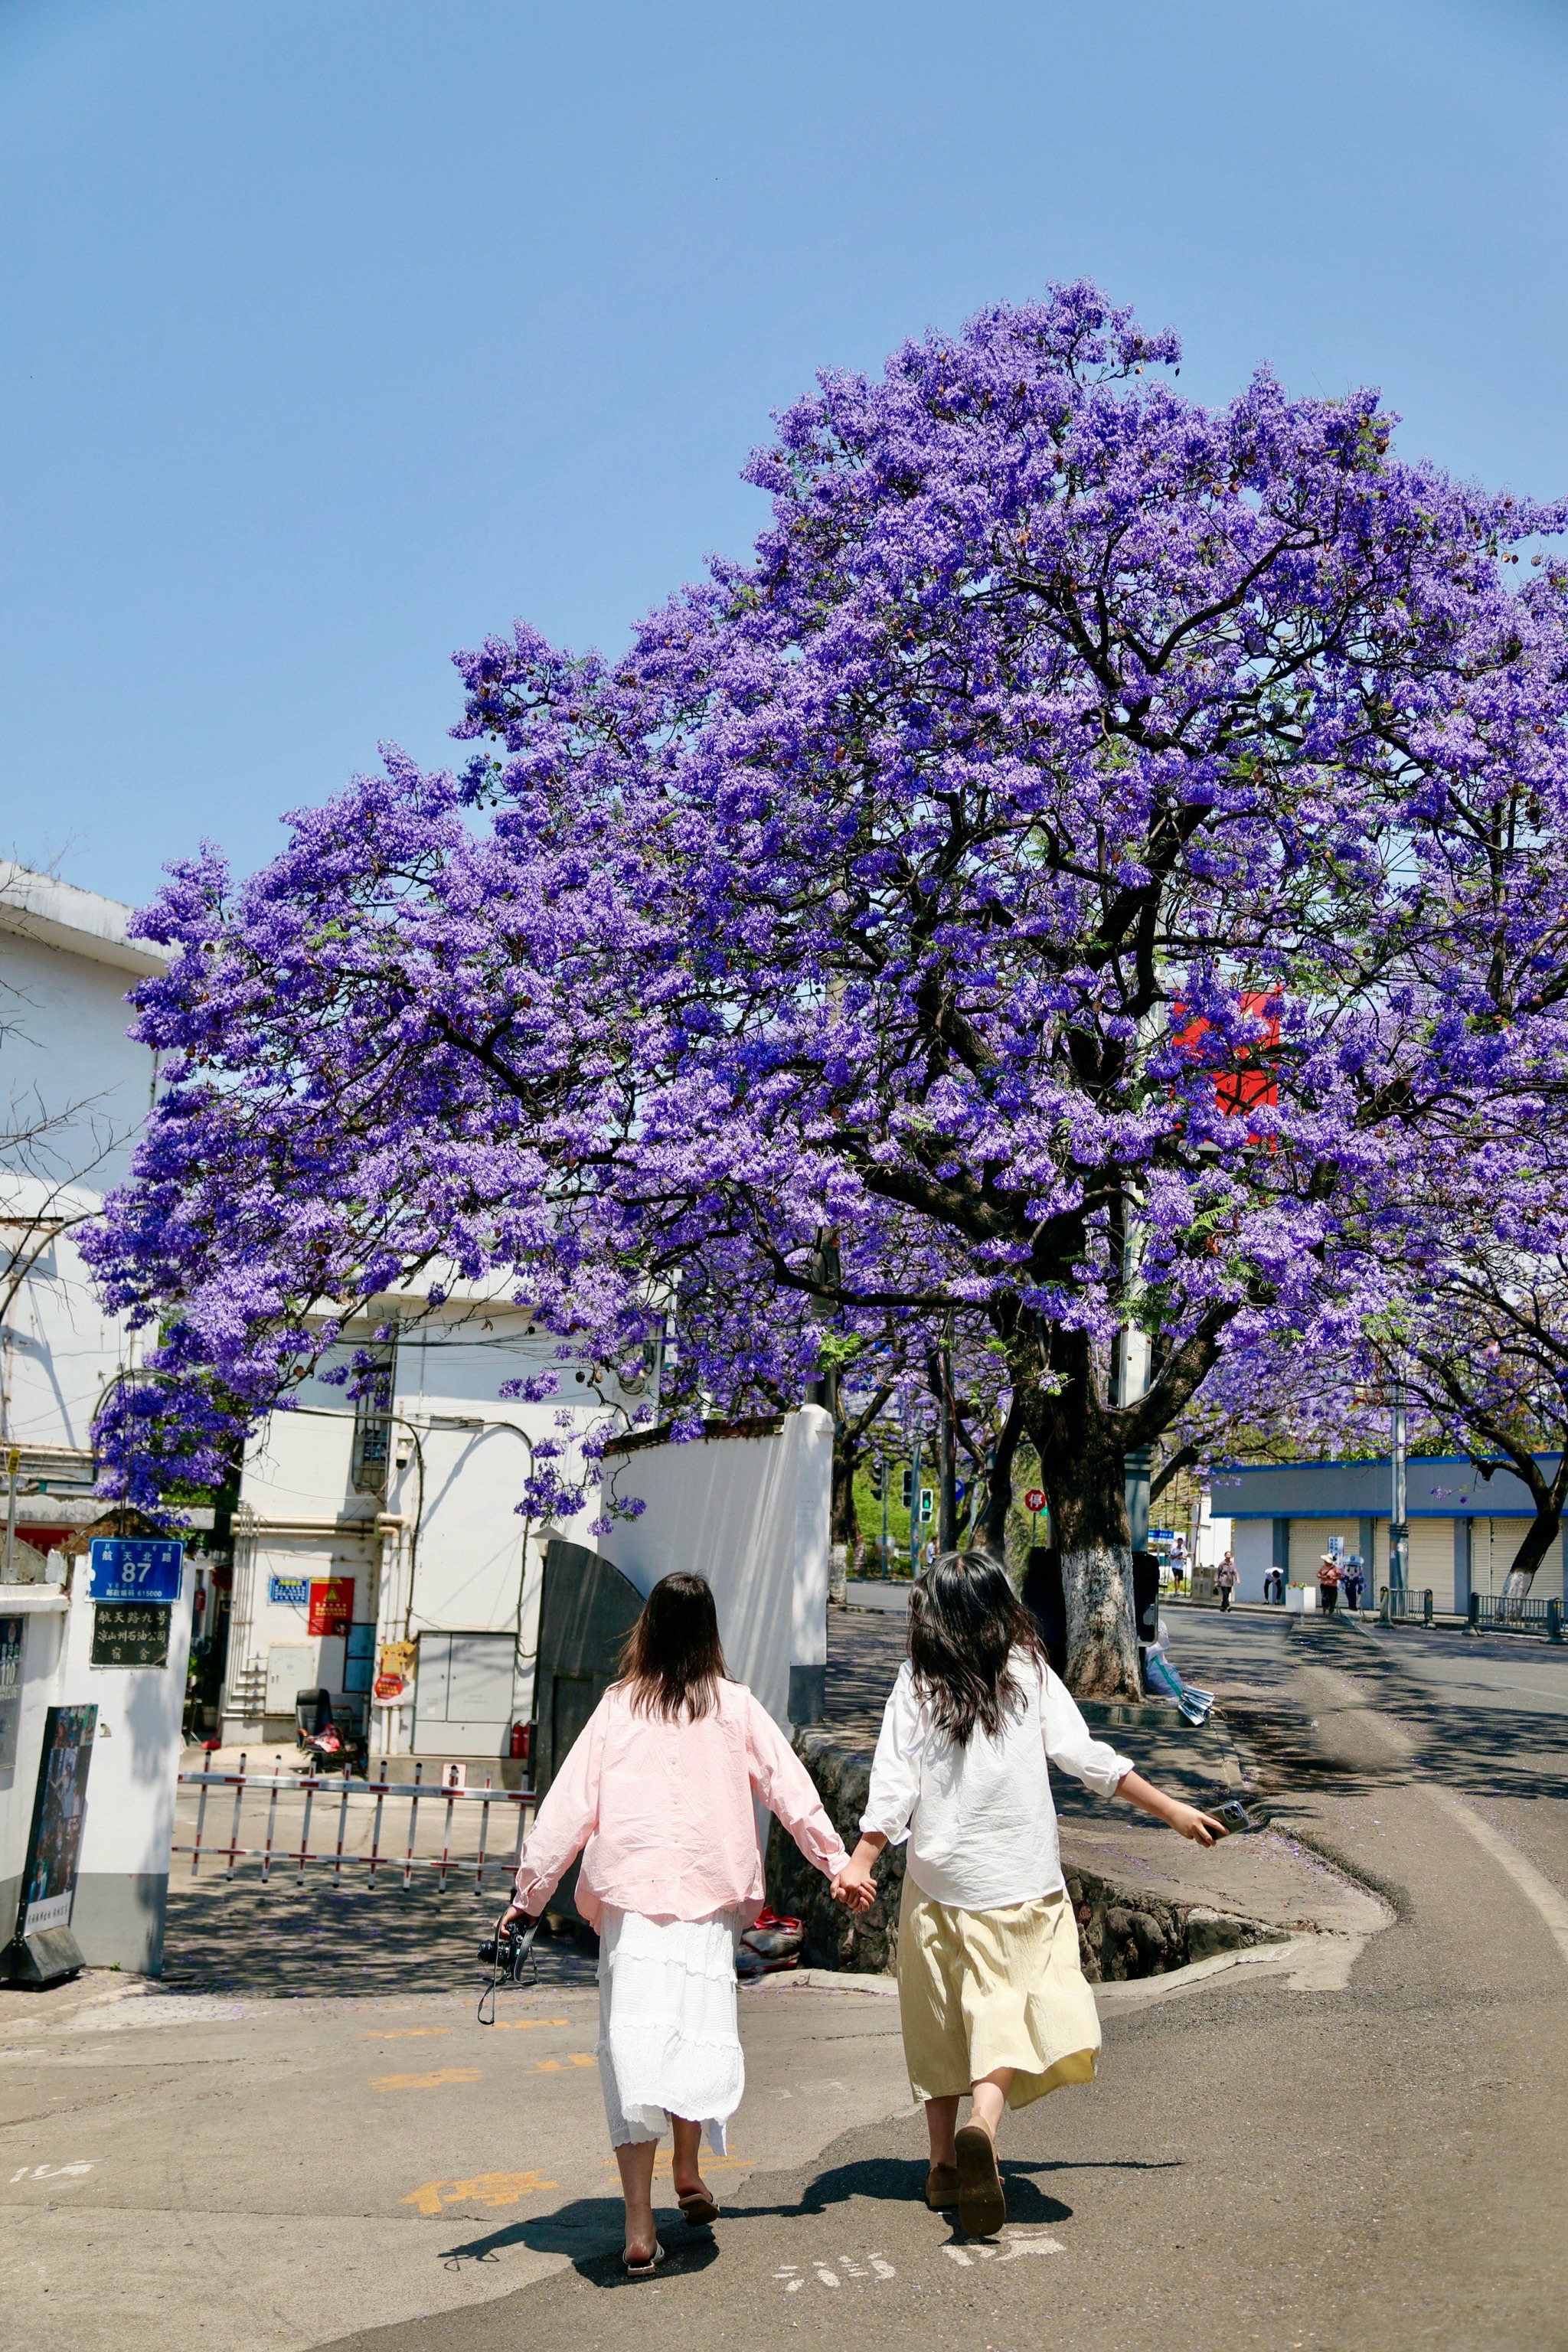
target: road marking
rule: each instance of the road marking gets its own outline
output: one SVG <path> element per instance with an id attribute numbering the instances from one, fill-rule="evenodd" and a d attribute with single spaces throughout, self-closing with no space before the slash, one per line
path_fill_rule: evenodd
<path id="1" fill-rule="evenodd" d="M 1430 1782 L 1425 1784 L 1431 1795 L 1502 1868 L 1540 1916 L 1555 1941 L 1564 1960 L 1568 1962 L 1568 1899 L 1495 1828 L 1448 1789 Z"/>
<path id="2" fill-rule="evenodd" d="M 459 2202 L 478 2202 L 493 2208 L 518 2204 L 525 2195 L 558 2188 L 559 2183 L 534 2171 L 511 2173 L 489 2172 L 466 2179 L 426 2181 L 399 2201 L 416 2205 L 424 2217 L 437 2217 L 445 2206 Z"/>
<path id="3" fill-rule="evenodd" d="M 368 2031 L 362 2034 L 362 2038 L 392 2040 L 447 2035 L 452 2029 L 435 2027 L 423 2027 L 407 2029 L 376 2030 Z"/>
<path id="4" fill-rule="evenodd" d="M 842 2253 L 837 2259 L 837 2268 L 819 2258 L 813 2258 L 810 2267 L 817 2284 L 826 2290 L 837 2290 L 845 2279 L 864 2280 L 870 2274 L 881 2281 L 892 2280 L 898 2274 L 893 2267 L 879 2251 L 867 2253 L 863 2263 L 848 2253 Z M 794 2294 L 808 2283 L 801 2266 L 789 2264 L 775 2270 L 772 2276 L 781 2284 L 785 2294 Z M 967 2256 L 958 2255 L 956 2259 L 967 2263 Z"/>
<path id="5" fill-rule="evenodd" d="M 538 2018 L 520 2020 L 496 2021 L 491 2030 L 506 2031 L 518 2030 L 535 2030 L 546 2027 L 565 2027 L 569 2021 L 563 2018 Z"/>
<path id="6" fill-rule="evenodd" d="M 93 2168 L 92 2162 L 79 2160 L 58 2166 L 42 2164 L 33 2168 L 24 2165 L 11 2176 L 10 2185 L 15 2185 L 26 2179 L 39 2180 L 82 2178 Z"/>
<path id="7" fill-rule="evenodd" d="M 570 2053 L 563 2059 L 548 2059 L 538 2062 L 529 2071 L 540 2073 L 565 2071 L 568 2067 L 574 2068 L 595 2067 L 599 2062 L 594 2053 Z"/>
<path id="8" fill-rule="evenodd" d="M 476 2082 L 481 2079 L 481 2070 L 475 2068 L 451 2068 L 419 2074 L 395 2074 L 372 2078 L 370 2088 L 379 2092 L 427 2088 Z"/>

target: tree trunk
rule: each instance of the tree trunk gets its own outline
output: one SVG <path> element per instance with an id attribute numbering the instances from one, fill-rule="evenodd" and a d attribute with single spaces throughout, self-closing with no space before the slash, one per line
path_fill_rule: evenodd
<path id="1" fill-rule="evenodd" d="M 858 1454 L 843 1420 L 836 1423 L 832 1473 L 828 1600 L 835 1605 L 843 1606 L 846 1599 L 849 1559 L 858 1553 L 859 1533 L 854 1481 Z"/>
<path id="2" fill-rule="evenodd" d="M 1552 1546 L 1560 1537 L 1562 1522 L 1561 1511 L 1550 1510 L 1539 1513 L 1528 1528 L 1505 1580 L 1500 1599 L 1505 1610 L 1510 1602 L 1517 1603 L 1528 1596 L 1535 1574 Z"/>
<path id="3" fill-rule="evenodd" d="M 1077 1696 L 1107 1699 L 1142 1699 L 1142 1694 L 1133 1605 L 1131 1554 L 1125 1501 L 1123 1460 L 1120 1452 L 1103 1447 L 1084 1451 L 1068 1472 L 1066 1464 L 1047 1463 L 1044 1472 L 1051 1516 L 1052 1541 L 1059 1553 L 1067 1625 L 1067 1684 Z"/>
<path id="4" fill-rule="evenodd" d="M 1020 1400 L 1015 1394 L 995 1446 L 990 1476 L 983 1538 L 984 1548 L 997 1559 L 1005 1563 L 1006 1525 L 1013 1500 L 1013 1474 L 1017 1447 L 1024 1431 Z"/>

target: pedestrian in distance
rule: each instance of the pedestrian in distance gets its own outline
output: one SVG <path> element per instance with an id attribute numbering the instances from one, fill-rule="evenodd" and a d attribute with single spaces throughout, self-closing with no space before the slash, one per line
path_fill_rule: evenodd
<path id="1" fill-rule="evenodd" d="M 962 2229 L 979 2237 L 995 2233 L 1006 2216 L 995 2144 L 1004 2107 L 1020 2107 L 1065 2084 L 1092 2080 L 1101 2037 L 1094 2000 L 1079 1964 L 1077 1921 L 1064 1885 L 1048 1763 L 1060 1765 L 1101 1796 L 1121 1795 L 1205 1847 L 1225 1833 L 1222 1823 L 1142 1780 L 1128 1759 L 1091 1736 L 998 1560 L 975 1551 L 942 1554 L 910 1595 L 908 1654 L 885 1708 L 858 1843 L 833 1891 L 858 1910 L 874 1900 L 874 1861 L 888 1843 L 909 1840 L 898 1943 L 898 1978 L 904 2046 L 913 2095 L 924 2101 L 931 2152 L 924 2198 L 933 2211 L 955 2207 Z M 968 2124 L 957 2126 L 963 2096 L 972 2101 Z"/>
<path id="2" fill-rule="evenodd" d="M 664 2259 L 651 2205 L 655 2152 L 668 2124 L 673 2134 L 672 2182 L 684 2221 L 697 2228 L 713 2223 L 721 2210 L 699 2170 L 703 2128 L 714 2154 L 724 2153 L 726 2126 L 742 2095 L 745 2066 L 737 2031 L 735 1952 L 740 1935 L 757 1917 L 764 1894 L 752 1797 L 773 1811 L 809 1861 L 831 1879 L 844 1872 L 848 1858 L 808 1775 L 769 1715 L 745 1686 L 728 1677 L 711 1591 L 701 1576 L 675 1572 L 653 1586 L 623 1651 L 619 1672 L 550 1785 L 520 1856 L 515 1898 L 500 1925 L 539 1915 L 573 1858 L 583 1853 L 574 1897 L 579 1913 L 599 1932 L 599 2075 L 626 2206 L 623 2264 L 629 2276 L 649 2277 Z"/>
<path id="3" fill-rule="evenodd" d="M 1215 1583 L 1221 1613 L 1229 1613 L 1232 1597 L 1237 1582 L 1237 1573 L 1231 1552 L 1227 1549 L 1217 1567 L 1215 1573 Z"/>
<path id="4" fill-rule="evenodd" d="M 1326 1553 L 1321 1559 L 1318 1572 L 1321 1612 L 1327 1616 L 1335 1613 L 1340 1584 L 1341 1573 L 1337 1561 L 1331 1555 Z"/>

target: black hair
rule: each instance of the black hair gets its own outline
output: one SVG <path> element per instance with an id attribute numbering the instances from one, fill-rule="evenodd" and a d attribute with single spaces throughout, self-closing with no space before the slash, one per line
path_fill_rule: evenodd
<path id="1" fill-rule="evenodd" d="M 929 1703 L 936 1727 L 960 1746 L 966 1745 L 977 1724 L 991 1737 L 996 1737 L 1022 1693 L 1011 1661 L 1020 1649 L 1044 1671 L 1047 1662 L 1033 1617 L 1017 1599 L 1004 1566 L 986 1551 L 942 1553 L 914 1586 L 910 1607 L 908 1646 L 917 1693 Z"/>
<path id="2" fill-rule="evenodd" d="M 649 1593 L 620 1654 L 619 1675 L 635 1710 L 670 1718 L 697 1719 L 714 1711 L 718 1684 L 728 1676 L 711 1589 L 703 1576 L 677 1571 L 658 1580 Z"/>

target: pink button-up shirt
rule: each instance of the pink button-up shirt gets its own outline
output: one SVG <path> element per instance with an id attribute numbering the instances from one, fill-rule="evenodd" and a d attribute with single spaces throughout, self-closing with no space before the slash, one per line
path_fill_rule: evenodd
<path id="1" fill-rule="evenodd" d="M 829 1876 L 844 1865 L 847 1855 L 808 1775 L 769 1715 L 744 1685 L 726 1680 L 719 1685 L 715 1710 L 691 1722 L 634 1710 L 621 1686 L 612 1685 L 573 1747 L 539 1807 L 516 1874 L 517 1900 L 531 1915 L 541 1911 L 575 1853 L 584 1854 L 574 1898 L 584 1918 L 596 1927 L 604 1905 L 660 1919 L 701 1920 L 746 1907 L 753 1917 L 765 1892 L 752 1798 L 773 1812 L 807 1858 Z"/>

